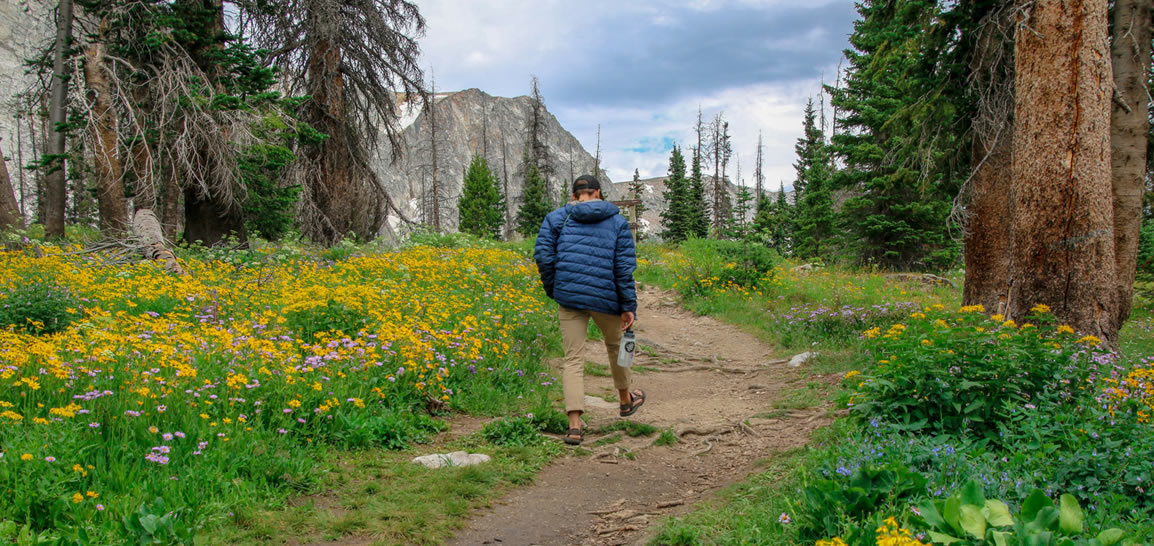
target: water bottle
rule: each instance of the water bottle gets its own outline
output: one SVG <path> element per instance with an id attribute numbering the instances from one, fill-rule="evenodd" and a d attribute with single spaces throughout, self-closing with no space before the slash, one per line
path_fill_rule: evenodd
<path id="1" fill-rule="evenodd" d="M 635 334 L 630 328 L 622 336 L 617 364 L 621 368 L 630 368 L 632 364 L 636 345 Z"/>

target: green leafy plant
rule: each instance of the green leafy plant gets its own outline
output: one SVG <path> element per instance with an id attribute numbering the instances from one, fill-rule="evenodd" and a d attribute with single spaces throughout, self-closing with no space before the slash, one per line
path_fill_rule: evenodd
<path id="1" fill-rule="evenodd" d="M 486 424 L 480 432 L 481 436 L 494 445 L 509 447 L 524 447 L 539 444 L 542 440 L 537 429 L 529 418 L 523 417 L 514 417 L 494 420 Z"/>
<path id="2" fill-rule="evenodd" d="M 290 309 L 284 313 L 287 327 L 297 333 L 299 338 L 305 341 L 312 341 L 318 333 L 339 331 L 348 334 L 357 332 L 369 323 L 363 312 L 350 308 L 344 304 L 331 299 L 323 305 L 297 309 Z"/>
<path id="3" fill-rule="evenodd" d="M 895 466 L 875 467 L 864 466 L 849 473 L 837 472 L 834 478 L 818 480 L 802 490 L 801 505 L 797 518 L 800 538 L 804 540 L 815 540 L 831 536 L 853 536 L 857 530 L 846 531 L 844 523 L 847 519 L 862 523 L 889 505 L 924 491 L 927 479 L 903 467 Z"/>
<path id="4" fill-rule="evenodd" d="M 871 419 L 890 420 L 910 430 L 928 429 L 939 432 L 972 431 L 994 442 L 998 441 L 999 428 L 1013 418 L 1015 410 L 1037 403 L 1040 397 L 1059 395 L 1051 386 L 1063 382 L 1076 384 L 1085 376 L 1088 362 L 1097 340 L 1088 337 L 1077 343 L 1073 330 L 1066 327 L 1055 328 L 1049 310 L 1035 312 L 1022 326 L 998 317 L 988 318 L 975 308 L 960 314 L 914 312 L 905 323 L 892 324 L 884 333 L 880 327 L 865 332 L 865 348 L 878 362 L 860 388 L 862 401 L 854 406 L 853 412 Z"/>
<path id="5" fill-rule="evenodd" d="M 776 253 L 763 245 L 731 240 L 692 239 L 681 245 L 687 259 L 679 263 L 676 273 L 680 279 L 677 288 L 683 295 L 705 296 L 719 288 L 735 286 L 751 289 L 771 280 L 774 274 L 774 267 L 778 260 Z"/>
<path id="6" fill-rule="evenodd" d="M 377 414 L 368 414 L 361 412 L 349 412 L 337 411 L 335 422 L 331 436 L 335 442 L 350 448 L 359 448 L 380 447 L 393 450 L 405 449 L 414 444 L 425 443 L 436 433 L 447 429 L 447 425 L 426 415 L 417 413 L 387 410 Z"/>
<path id="7" fill-rule="evenodd" d="M 190 526 L 183 520 L 184 510 L 167 511 L 164 499 L 159 497 L 150 503 L 141 505 L 137 511 L 124 517 L 122 523 L 124 534 L 133 538 L 132 542 L 139 544 L 193 544 L 196 527 Z"/>
<path id="8" fill-rule="evenodd" d="M 81 301 L 71 288 L 57 282 L 46 275 L 37 274 L 25 277 L 19 282 L 0 288 L 0 329 L 9 328 L 34 334 L 52 334 L 63 330 L 73 323 L 79 315 L 74 311 Z"/>
<path id="9" fill-rule="evenodd" d="M 945 500 L 922 503 L 920 507 L 921 519 L 925 524 L 929 538 L 936 544 L 955 544 L 961 546 L 995 544 L 999 546 L 1083 546 L 1111 546 L 1123 542 L 1127 534 L 1118 528 L 1104 530 L 1095 535 L 1087 533 L 1084 524 L 1084 514 L 1076 499 L 1070 494 L 1062 494 L 1057 505 L 1040 489 L 1034 490 L 1023 502 L 1017 518 L 1012 515 L 1010 509 L 1003 501 L 984 498 L 980 484 L 972 480 Z"/>

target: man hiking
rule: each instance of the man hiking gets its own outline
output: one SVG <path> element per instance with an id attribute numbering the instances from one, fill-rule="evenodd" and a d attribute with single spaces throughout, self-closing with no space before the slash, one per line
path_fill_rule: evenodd
<path id="1" fill-rule="evenodd" d="M 548 214 L 539 230 L 534 256 L 546 294 L 559 304 L 559 317 L 564 349 L 562 376 L 565 406 L 570 427 L 564 439 L 567 444 L 578 445 L 583 439 L 581 416 L 584 410 L 583 362 L 580 353 L 586 339 L 588 321 L 591 317 L 603 335 L 612 377 L 620 399 L 620 416 L 631 416 L 645 402 L 645 392 L 630 389 L 630 370 L 617 365 L 622 333 L 634 324 L 637 303 L 633 272 L 636 267 L 635 249 L 629 225 L 615 204 L 603 201 L 599 181 L 592 175 L 582 175 L 573 182 L 572 202 Z"/>

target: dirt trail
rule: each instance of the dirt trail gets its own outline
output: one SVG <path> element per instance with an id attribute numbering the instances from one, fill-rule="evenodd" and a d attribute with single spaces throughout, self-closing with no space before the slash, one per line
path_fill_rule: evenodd
<path id="1" fill-rule="evenodd" d="M 635 329 L 639 344 L 655 354 L 636 353 L 634 366 L 653 370 L 634 374 L 634 385 L 645 390 L 649 399 L 631 420 L 676 430 L 682 441 L 671 447 L 652 446 L 655 437 L 623 438 L 620 442 L 594 447 L 598 440 L 610 435 L 587 434 L 583 447 L 593 454 L 563 458 L 542 471 L 532 485 L 512 492 L 495 506 L 476 514 L 449 544 L 562 545 L 611 545 L 643 543 L 654 533 L 650 526 L 666 515 L 680 513 L 715 490 L 751 473 L 755 461 L 774 452 L 803 446 L 814 429 L 828 423 L 825 409 L 796 410 L 772 419 L 754 417 L 771 411 L 773 402 L 801 379 L 798 369 L 769 357 L 770 347 L 734 327 L 681 309 L 670 294 L 650 288 L 640 292 L 639 324 Z M 618 420 L 616 402 L 587 398 L 587 424 L 589 431 Z M 585 391 L 593 397 L 614 396 L 611 378 L 586 376 Z M 585 359 L 605 363 L 603 344 L 589 340 L 585 347 Z"/>

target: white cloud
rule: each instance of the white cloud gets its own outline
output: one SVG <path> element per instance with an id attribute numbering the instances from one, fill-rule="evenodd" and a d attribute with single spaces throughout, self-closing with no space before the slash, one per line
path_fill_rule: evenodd
<path id="1" fill-rule="evenodd" d="M 832 79 L 854 16 L 853 0 L 693 0 L 684 4 L 651 0 L 588 0 L 580 3 L 557 0 L 493 0 L 489 2 L 462 2 L 458 0 L 423 0 L 419 6 L 428 23 L 428 36 L 421 41 L 424 65 L 434 68 L 439 90 L 453 90 L 476 87 L 494 95 L 515 96 L 529 93 L 529 75 L 538 75 L 547 106 L 592 154 L 600 123 L 603 164 L 614 181 L 630 180 L 635 167 L 645 177 L 665 175 L 669 153 L 659 145 L 667 138 L 689 148 L 699 105 L 707 122 L 719 110 L 729 122 L 734 148 L 742 162 L 742 175 L 751 186 L 758 131 L 764 133 L 766 186 L 775 189 L 780 181 L 793 182 L 793 145 L 801 134 L 802 112 L 807 98 L 818 93 L 821 73 Z"/>
<path id="2" fill-rule="evenodd" d="M 714 94 L 678 101 L 649 110 L 640 108 L 562 108 L 555 112 L 562 124 L 575 134 L 592 152 L 596 139 L 597 123 L 601 124 L 603 163 L 610 178 L 615 181 L 630 180 L 634 169 L 638 169 L 643 178 L 666 175 L 670 152 L 664 150 L 643 152 L 634 150 L 643 138 L 669 136 L 685 149 L 688 161 L 689 149 L 697 144 L 693 130 L 700 105 L 704 122 L 708 122 L 719 111 L 728 122 L 735 154 L 741 157 L 743 179 L 752 187 L 758 132 L 762 133 L 764 159 L 763 168 L 767 188 L 776 189 L 782 180 L 788 188 L 794 178 L 794 144 L 802 135 L 803 109 L 808 98 L 816 95 L 820 88 L 820 80 L 803 80 L 787 84 L 761 84 L 723 90 Z M 736 161 L 730 161 L 729 176 L 736 176 Z"/>

